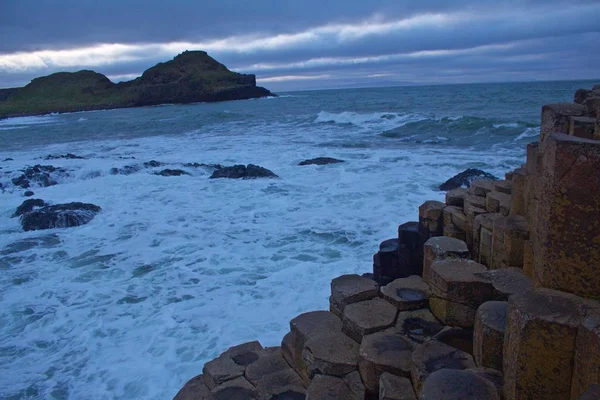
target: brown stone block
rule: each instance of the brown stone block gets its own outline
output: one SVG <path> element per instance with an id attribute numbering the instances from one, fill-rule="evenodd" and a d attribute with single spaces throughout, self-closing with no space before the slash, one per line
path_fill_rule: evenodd
<path id="1" fill-rule="evenodd" d="M 453 224 L 445 224 L 444 227 L 443 232 L 443 236 L 446 237 L 456 239 L 461 241 L 466 242 L 466 232 L 458 228 Z"/>
<path id="2" fill-rule="evenodd" d="M 442 211 L 445 206 L 444 203 L 437 201 L 427 201 L 419 207 L 419 222 L 421 235 L 425 242 L 429 237 L 441 236 L 443 228 L 442 215 Z"/>
<path id="3" fill-rule="evenodd" d="M 447 259 L 445 260 L 437 260 L 432 263 L 427 281 L 433 296 L 469 306 L 476 309 L 482 303 L 493 299 L 494 295 L 494 289 L 490 279 L 486 277 L 481 276 L 481 273 L 486 272 L 487 268 L 483 265 L 467 259 L 459 259 L 457 260 Z"/>
<path id="4" fill-rule="evenodd" d="M 286 369 L 264 374 L 254 382 L 250 382 L 253 384 L 260 394 L 260 399 L 285 398 L 288 396 L 291 398 L 302 398 L 305 394 L 306 390 L 303 382 L 293 369 L 289 368 Z M 231 398 L 226 399 L 230 400 Z"/>
<path id="5" fill-rule="evenodd" d="M 227 381 L 212 389 L 210 399 L 215 400 L 245 399 L 251 400 L 255 399 L 258 400 L 259 396 L 257 389 L 242 376 L 228 381 Z"/>
<path id="6" fill-rule="evenodd" d="M 454 226 L 463 231 L 466 231 L 468 224 L 467 218 L 462 209 L 458 207 L 454 206 L 448 206 L 444 208 L 443 212 L 444 226 L 453 224 Z"/>
<path id="7" fill-rule="evenodd" d="M 533 288 L 532 280 L 526 276 L 520 268 L 509 267 L 500 269 L 492 270 L 475 274 L 482 279 L 488 279 L 491 283 L 494 289 L 493 300 L 507 301 L 510 295 L 527 292 Z"/>
<path id="8" fill-rule="evenodd" d="M 492 231 L 482 227 L 480 231 L 479 248 L 479 263 L 489 267 L 493 266 L 492 265 L 492 252 L 493 236 Z"/>
<path id="9" fill-rule="evenodd" d="M 600 93 L 596 92 L 591 96 L 590 96 L 585 100 L 585 104 L 584 104 L 587 108 L 587 114 L 589 117 L 596 118 L 600 117 Z"/>
<path id="10" fill-rule="evenodd" d="M 496 219 L 494 223 L 492 245 L 492 262 L 490 266 L 492 268 L 523 267 L 524 249 L 524 242 L 529 239 L 529 232 L 527 222 L 525 218 L 517 215 L 510 216 Z"/>
<path id="11" fill-rule="evenodd" d="M 428 309 L 419 309 L 421 310 L 405 311 L 399 312 L 395 327 L 396 332 L 404 336 L 416 345 L 427 341 L 434 337 L 443 327 Z"/>
<path id="12" fill-rule="evenodd" d="M 535 255 L 534 266 L 536 285 L 547 287 L 589 297 L 600 298 L 600 275 L 597 270 L 600 263 L 600 198 L 600 141 L 587 140 L 560 134 L 551 134 L 546 141 L 543 154 L 540 178 L 540 195 L 537 215 L 532 229 L 533 247 Z"/>
<path id="13" fill-rule="evenodd" d="M 385 371 L 381 376 L 380 381 L 379 400 L 417 400 L 410 379 L 394 375 Z"/>
<path id="14" fill-rule="evenodd" d="M 203 368 L 203 380 L 207 387 L 211 390 L 220 385 L 226 382 L 237 378 L 243 376 L 246 366 L 259 359 L 258 353 L 264 350 L 258 341 L 254 341 L 231 347 L 217 358 L 205 364 Z"/>
<path id="15" fill-rule="evenodd" d="M 366 389 L 363 383 L 358 370 L 357 370 L 350 373 L 342 378 L 351 391 L 361 400 L 365 399 L 366 393 Z"/>
<path id="16" fill-rule="evenodd" d="M 488 212 L 485 208 L 481 208 L 473 205 L 469 205 L 465 210 L 465 216 L 466 214 L 468 220 L 472 222 L 477 215 L 488 213 Z"/>
<path id="17" fill-rule="evenodd" d="M 491 191 L 494 190 L 495 181 L 483 179 L 476 179 L 471 185 L 470 190 L 475 196 L 484 197 Z"/>
<path id="18" fill-rule="evenodd" d="M 429 239 L 424 245 L 423 279 L 427 281 L 427 275 L 429 271 L 429 268 L 436 259 L 448 259 L 469 258 L 470 253 L 466 244 L 464 241 L 453 238 L 441 236 Z"/>
<path id="19" fill-rule="evenodd" d="M 493 383 L 481 376 L 468 370 L 461 370 L 446 369 L 433 372 L 424 383 L 420 397 L 420 400 L 500 400 L 499 394 L 497 389 Z"/>
<path id="20" fill-rule="evenodd" d="M 475 318 L 473 341 L 473 348 L 475 361 L 478 366 L 492 368 L 498 370 L 502 370 L 503 366 L 503 351 L 504 335 L 506 328 L 506 316 L 508 304 L 507 302 L 490 301 L 482 304 L 477 310 Z"/>
<path id="21" fill-rule="evenodd" d="M 523 293 L 512 295 L 509 299 L 503 357 L 504 365 L 504 395 L 507 400 L 530 399 L 560 400 L 569 399 L 571 392 L 571 385 L 577 330 L 581 317 L 581 299 L 576 296 L 548 289 L 537 289 Z"/>
<path id="22" fill-rule="evenodd" d="M 595 118 L 585 117 L 570 117 L 569 122 L 570 120 L 568 135 L 574 136 L 586 139 L 594 139 L 594 132 L 596 120 Z"/>
<path id="23" fill-rule="evenodd" d="M 339 317 L 341 318 L 343 314 L 343 310 L 346 305 L 361 301 L 368 300 L 378 296 L 379 288 L 377 283 L 373 280 L 355 274 L 353 275 L 343 275 L 331 281 L 331 295 L 330 299 L 331 311 Z"/>
<path id="24" fill-rule="evenodd" d="M 513 173 L 512 171 L 505 173 L 505 179 L 508 181 L 512 181 Z"/>
<path id="25" fill-rule="evenodd" d="M 317 374 L 323 374 L 341 377 L 357 369 L 359 345 L 356 342 L 341 332 L 315 335 L 306 342 L 302 354 L 302 358 L 307 367 L 308 375 L 310 379 Z"/>
<path id="26" fill-rule="evenodd" d="M 351 390 L 343 379 L 337 377 L 325 375 L 316 375 L 308 387 L 306 395 L 306 400 L 337 400 L 341 399 L 352 400 L 363 400 L 356 396 Z"/>
<path id="27" fill-rule="evenodd" d="M 576 350 L 574 359 L 575 361 L 571 392 L 571 399 L 578 399 L 588 387 L 594 384 L 600 384 L 600 313 L 596 311 L 587 316 L 582 322 L 579 327 L 576 342 Z"/>
<path id="28" fill-rule="evenodd" d="M 441 342 L 465 352 L 473 356 L 473 329 L 467 329 L 454 326 L 446 326 L 431 339 Z"/>
<path id="29" fill-rule="evenodd" d="M 359 372 L 368 393 L 375 394 L 379 392 L 379 381 L 382 373 L 387 372 L 404 377 L 410 377 L 411 363 L 411 358 L 414 346 L 412 342 L 400 335 L 393 329 L 364 336 L 360 346 L 359 357 Z"/>
<path id="30" fill-rule="evenodd" d="M 463 210 L 466 215 L 468 212 L 468 207 L 473 206 L 480 209 L 485 209 L 486 206 L 485 201 L 485 197 L 483 197 L 472 195 L 468 195 L 465 197 Z"/>
<path id="31" fill-rule="evenodd" d="M 486 201 L 485 208 L 488 213 L 500 213 L 500 202 L 502 201 L 506 202 L 510 202 L 510 198 L 511 196 L 505 193 L 498 192 L 494 191 L 489 193 L 486 197 Z"/>
<path id="32" fill-rule="evenodd" d="M 463 188 L 458 188 L 447 192 L 445 198 L 447 206 L 454 206 L 462 208 L 464 204 L 464 200 L 467 194 L 467 189 Z"/>
<path id="33" fill-rule="evenodd" d="M 473 327 L 476 309 L 460 303 L 453 302 L 448 300 L 435 297 L 430 297 L 429 301 L 430 303 L 430 308 L 434 316 L 444 324 L 447 325 L 469 328 Z"/>
<path id="34" fill-rule="evenodd" d="M 414 275 L 407 278 L 400 278 L 381 288 L 381 297 L 389 302 L 401 311 L 413 310 L 428 307 L 429 287 L 423 280 L 421 277 Z"/>
<path id="35" fill-rule="evenodd" d="M 569 116 L 583 116 L 587 110 L 585 106 L 571 103 L 559 103 L 555 104 L 544 105 L 542 108 L 541 118 L 540 141 L 545 141 L 548 135 L 552 132 L 558 132 L 568 134 Z"/>
<path id="36" fill-rule="evenodd" d="M 418 346 L 412 354 L 411 377 L 415 391 L 419 397 L 423 384 L 430 375 L 439 370 L 446 369 L 451 369 L 462 370 L 476 367 L 471 355 L 455 348 L 434 340 L 432 340 Z"/>
<path id="37" fill-rule="evenodd" d="M 365 335 L 387 329 L 395 324 L 398 309 L 387 301 L 380 298 L 376 298 L 365 301 L 351 304 L 345 307 L 344 311 L 343 326 L 343 332 L 360 344 Z"/>
<path id="38" fill-rule="evenodd" d="M 182 388 L 176 395 L 173 400 L 200 400 L 209 399 L 211 395 L 210 390 L 204 383 L 202 375 L 198 375 L 187 382 Z"/>
<path id="39" fill-rule="evenodd" d="M 534 257 L 533 248 L 533 244 L 532 240 L 528 240 L 524 242 L 523 261 L 523 271 L 526 276 L 533 279 L 534 275 L 533 264 Z"/>
<path id="40" fill-rule="evenodd" d="M 497 192 L 504 193 L 510 195 L 512 192 L 512 181 L 504 180 L 497 180 L 499 181 L 494 181 L 493 188 L 492 190 Z"/>

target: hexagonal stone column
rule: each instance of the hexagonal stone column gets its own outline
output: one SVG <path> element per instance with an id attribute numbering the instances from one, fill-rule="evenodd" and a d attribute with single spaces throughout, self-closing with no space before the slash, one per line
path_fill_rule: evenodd
<path id="1" fill-rule="evenodd" d="M 198 375 L 187 382 L 180 390 L 175 396 L 173 400 L 193 400 L 209 398 L 211 394 L 209 389 L 204 383 L 202 375 Z"/>
<path id="2" fill-rule="evenodd" d="M 431 374 L 424 383 L 420 398 L 422 400 L 500 400 L 497 389 L 491 382 L 480 376 L 469 371 L 460 370 L 444 369 Z"/>
<path id="3" fill-rule="evenodd" d="M 417 395 L 420 395 L 423 384 L 428 377 L 436 371 L 444 369 L 457 369 L 462 370 L 464 369 L 475 368 L 475 364 L 471 355 L 455 348 L 434 340 L 432 340 L 418 346 L 413 353 L 412 357 L 411 372 L 411 379 Z"/>
<path id="4" fill-rule="evenodd" d="M 564 291 L 588 297 L 600 298 L 600 275 L 597 270 L 600 260 L 600 218 L 600 141 L 583 139 L 560 134 L 550 134 L 543 147 L 539 188 L 540 192 L 537 213 L 532 229 L 533 246 L 535 255 L 534 266 L 536 285 Z"/>
<path id="5" fill-rule="evenodd" d="M 426 242 L 429 238 L 442 235 L 443 230 L 442 211 L 445 206 L 444 203 L 437 201 L 427 201 L 419 207 L 419 228 L 422 242 Z"/>
<path id="6" fill-rule="evenodd" d="M 317 374 L 322 374 L 334 376 L 343 377 L 357 368 L 359 347 L 357 343 L 341 332 L 316 335 L 310 338 L 306 343 L 303 350 L 302 357 L 307 367 L 309 378 Z"/>
<path id="7" fill-rule="evenodd" d="M 394 375 L 388 372 L 384 372 L 380 377 L 379 390 L 379 400 L 417 400 L 411 381 L 407 378 Z"/>
<path id="8" fill-rule="evenodd" d="M 580 297 L 548 289 L 536 289 L 525 293 L 512 295 L 509 299 L 503 357 L 504 373 L 504 393 L 506 400 L 527 399 L 564 400 L 570 397 L 577 329 L 581 318 L 581 308 Z"/>
<path id="9" fill-rule="evenodd" d="M 458 188 L 447 192 L 445 198 L 447 206 L 454 206 L 462 208 L 464 205 L 464 200 L 467 194 L 467 189 L 463 188 Z"/>
<path id="10" fill-rule="evenodd" d="M 358 343 L 361 343 L 363 336 L 372 333 L 383 330 L 394 325 L 398 312 L 397 308 L 385 300 L 380 298 L 374 298 L 374 299 L 351 304 L 344 309 L 343 326 L 343 332 Z"/>
<path id="11" fill-rule="evenodd" d="M 493 232 L 492 263 L 489 267 L 496 268 L 503 268 L 512 267 L 523 268 L 524 252 L 525 241 L 529 240 L 529 230 L 526 218 L 518 215 L 511 215 L 511 216 L 499 218 L 494 221 Z"/>
<path id="12" fill-rule="evenodd" d="M 441 324 L 428 309 L 418 309 L 420 310 L 406 311 L 402 311 L 398 313 L 396 324 L 394 328 L 398 333 L 404 336 L 416 345 L 426 342 L 435 336 L 443 327 Z"/>
<path id="13" fill-rule="evenodd" d="M 270 347 L 258 353 L 259 359 L 247 366 L 244 375 L 249 382 L 254 385 L 261 395 L 268 398 L 276 397 L 285 393 L 289 396 L 295 396 L 299 397 L 304 395 L 305 391 L 304 383 L 300 377 L 288 364 L 282 356 L 280 347 Z"/>
<path id="14" fill-rule="evenodd" d="M 552 132 L 558 132 L 566 134 L 568 133 L 569 125 L 569 116 L 583 116 L 586 112 L 586 107 L 578 104 L 570 103 L 557 103 L 555 104 L 549 104 L 542 107 L 541 121 L 540 138 L 542 142 L 546 140 L 547 136 Z"/>
<path id="15" fill-rule="evenodd" d="M 316 375 L 312 380 L 307 390 L 306 399 L 315 400 L 337 400 L 341 399 L 354 400 L 363 400 L 358 397 L 352 392 L 343 379 L 336 377 L 324 375 Z"/>
<path id="16" fill-rule="evenodd" d="M 414 275 L 407 278 L 400 278 L 385 286 L 381 287 L 380 291 L 383 298 L 395 306 L 401 311 L 414 310 L 414 309 L 427 308 L 429 295 L 430 295 L 429 286 L 425 283 L 421 277 Z"/>
<path id="17" fill-rule="evenodd" d="M 203 380 L 207 387 L 211 390 L 220 385 L 228 381 L 241 377 L 244 373 L 247 366 L 259 358 L 258 353 L 264 350 L 259 342 L 255 341 L 231 347 L 217 358 L 205 364 L 203 368 Z"/>
<path id="18" fill-rule="evenodd" d="M 572 384 L 571 399 L 577 399 L 590 386 L 600 382 L 600 312 L 596 310 L 586 317 L 579 327 L 576 342 L 575 363 Z"/>
<path id="19" fill-rule="evenodd" d="M 243 377 L 239 377 L 232 380 L 227 381 L 214 388 L 211 393 L 210 399 L 219 400 L 248 399 L 249 400 L 258 400 L 260 395 L 257 389 Z"/>
<path id="20" fill-rule="evenodd" d="M 465 242 L 457 239 L 446 237 L 435 237 L 428 240 L 424 245 L 423 279 L 427 282 L 427 277 L 431 264 L 438 259 L 456 259 L 469 258 L 470 253 Z"/>
<path id="21" fill-rule="evenodd" d="M 506 315 L 508 306 L 508 302 L 490 301 L 481 305 L 477 310 L 475 318 L 473 341 L 473 348 L 475 361 L 478 366 L 501 370 L 503 369 L 503 362 L 504 334 L 506 329 Z"/>
<path id="22" fill-rule="evenodd" d="M 380 377 L 383 372 L 389 372 L 399 376 L 410 377 L 411 362 L 411 358 L 414 346 L 410 341 L 398 333 L 393 329 L 389 329 L 384 331 L 371 334 L 364 337 L 360 346 L 358 367 L 361 377 L 367 391 L 372 394 L 379 393 L 379 381 Z"/>
<path id="23" fill-rule="evenodd" d="M 454 326 L 446 326 L 431 338 L 463 351 L 468 354 L 473 355 L 473 329 L 467 329 Z"/>
<path id="24" fill-rule="evenodd" d="M 371 299 L 378 296 L 378 292 L 379 288 L 377 283 L 370 279 L 355 274 L 353 275 L 343 275 L 332 280 L 331 285 L 330 311 L 341 318 L 343 315 L 343 310 L 346 305 L 357 302 Z"/>

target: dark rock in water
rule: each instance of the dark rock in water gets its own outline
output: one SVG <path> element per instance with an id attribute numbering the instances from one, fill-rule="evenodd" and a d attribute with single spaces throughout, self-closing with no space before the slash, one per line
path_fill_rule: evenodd
<path id="1" fill-rule="evenodd" d="M 44 158 L 44 160 L 48 160 L 65 159 L 84 159 L 84 157 L 78 156 L 71 153 L 68 153 L 64 155 L 49 155 Z"/>
<path id="2" fill-rule="evenodd" d="M 208 168 L 215 169 L 219 169 L 224 168 L 219 164 L 211 164 L 197 163 L 193 162 L 195 163 L 184 163 L 183 165 L 184 167 L 195 168 L 203 167 Z"/>
<path id="3" fill-rule="evenodd" d="M 248 164 L 247 166 L 241 165 L 236 165 L 228 167 L 223 167 L 215 171 L 210 177 L 210 179 L 224 178 L 237 179 L 271 178 L 279 178 L 276 174 L 269 170 L 265 168 L 256 165 Z"/>
<path id="4" fill-rule="evenodd" d="M 143 163 L 144 167 L 149 168 L 153 168 L 160 167 L 166 164 L 153 160 L 150 161 L 146 162 Z"/>
<path id="5" fill-rule="evenodd" d="M 30 197 L 34 195 L 34 192 L 32 191 L 25 191 L 24 194 L 25 197 Z"/>
<path id="6" fill-rule="evenodd" d="M 36 183 L 40 186 L 45 187 L 57 184 L 57 182 L 51 175 L 51 173 L 59 173 L 66 174 L 67 172 L 65 169 L 48 165 L 39 165 L 39 164 L 22 170 L 23 174 L 16 178 L 11 179 L 14 185 L 25 189 L 30 187 L 32 183 Z"/>
<path id="7" fill-rule="evenodd" d="M 478 169 L 469 168 L 451 178 L 444 183 L 439 186 L 439 189 L 443 191 L 447 191 L 455 189 L 461 187 L 470 187 L 473 181 L 477 179 L 482 179 L 497 180 L 498 178 L 488 173 Z"/>
<path id="8" fill-rule="evenodd" d="M 129 175 L 137 172 L 141 169 L 139 166 L 135 165 L 128 165 L 130 166 L 125 166 L 121 168 L 111 168 L 110 173 L 113 175 Z"/>
<path id="9" fill-rule="evenodd" d="M 11 161 L 15 161 L 11 158 L 7 158 L 3 160 L 4 162 Z"/>
<path id="10" fill-rule="evenodd" d="M 320 157 L 312 159 L 311 159 L 300 162 L 298 165 L 302 166 L 309 165 L 325 165 L 330 164 L 341 163 L 345 162 L 344 160 L 334 159 L 336 158 L 324 157 Z"/>
<path id="11" fill-rule="evenodd" d="M 47 205 L 44 200 L 38 199 L 30 199 L 26 200 L 17 208 L 15 212 L 11 217 L 17 217 L 34 210 L 34 208 L 39 207 L 37 208 L 43 207 Z"/>
<path id="12" fill-rule="evenodd" d="M 172 176 L 191 175 L 187 172 L 179 169 L 165 169 L 163 170 L 155 173 L 156 175 L 165 176 Z"/>
<path id="13" fill-rule="evenodd" d="M 89 223 L 102 208 L 93 204 L 77 202 L 63 204 L 53 205 L 47 205 L 39 209 L 28 212 L 21 216 L 21 225 L 25 231 L 39 230 L 46 229 L 71 227 L 83 225 Z"/>

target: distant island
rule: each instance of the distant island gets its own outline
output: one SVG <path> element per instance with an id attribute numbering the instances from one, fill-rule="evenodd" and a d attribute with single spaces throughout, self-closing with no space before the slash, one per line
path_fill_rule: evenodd
<path id="1" fill-rule="evenodd" d="M 146 70 L 140 77 L 127 82 L 113 83 L 105 75 L 89 70 L 83 70 L 73 73 L 61 72 L 33 79 L 29 84 L 21 88 L 0 89 L 0 118 L 37 115 L 41 114 L 135 107 L 163 104 L 182 104 L 198 102 L 214 102 L 274 96 L 269 90 L 256 86 L 256 75 L 233 72 L 203 51 L 185 51 L 168 62 L 160 63 Z"/>

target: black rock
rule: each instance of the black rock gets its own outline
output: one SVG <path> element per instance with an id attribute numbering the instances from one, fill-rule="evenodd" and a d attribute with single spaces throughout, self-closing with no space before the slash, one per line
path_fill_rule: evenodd
<path id="1" fill-rule="evenodd" d="M 34 195 L 34 192 L 32 191 L 25 191 L 24 194 L 25 197 L 30 197 Z"/>
<path id="2" fill-rule="evenodd" d="M 15 161 L 11 158 L 7 158 L 3 160 L 4 162 L 11 161 Z"/>
<path id="3" fill-rule="evenodd" d="M 334 159 L 336 158 L 324 157 L 320 157 L 312 159 L 311 159 L 300 162 L 298 165 L 302 166 L 309 165 L 325 165 L 330 164 L 341 163 L 345 162 L 344 160 Z"/>
<path id="4" fill-rule="evenodd" d="M 153 160 L 146 162 L 143 163 L 144 167 L 149 168 L 154 168 L 159 167 L 165 165 L 164 163 Z"/>
<path id="5" fill-rule="evenodd" d="M 184 163 L 183 165 L 184 167 L 195 168 L 203 167 L 213 169 L 219 169 L 224 168 L 219 164 L 209 164 L 199 163 L 193 162 L 195 163 Z"/>
<path id="6" fill-rule="evenodd" d="M 89 223 L 101 209 L 99 206 L 87 203 L 74 202 L 72 203 L 53 205 L 47 205 L 39 209 L 28 212 L 22 215 L 20 221 L 22 226 L 25 231 L 70 227 L 83 225 Z"/>
<path id="7" fill-rule="evenodd" d="M 71 153 L 68 153 L 64 155 L 49 155 L 44 158 L 44 160 L 66 159 L 84 159 L 84 157 L 78 156 Z"/>
<path id="8" fill-rule="evenodd" d="M 439 189 L 443 191 L 447 191 L 455 189 L 461 187 L 470 187 L 473 181 L 477 179 L 497 180 L 498 178 L 484 171 L 477 169 L 470 168 L 462 172 L 449 179 L 444 183 L 439 186 Z"/>
<path id="9" fill-rule="evenodd" d="M 51 173 L 59 173 L 66 174 L 67 172 L 65 169 L 48 165 L 39 165 L 39 164 L 32 167 L 28 167 L 24 170 L 22 170 L 23 174 L 16 178 L 11 179 L 14 185 L 25 189 L 30 187 L 32 183 L 36 183 L 40 186 L 45 187 L 57 184 L 57 182 L 51 175 Z"/>
<path id="10" fill-rule="evenodd" d="M 129 165 L 121 168 L 111 168 L 110 173 L 113 175 L 129 175 L 138 172 L 140 169 L 140 167 L 136 165 Z"/>
<path id="11" fill-rule="evenodd" d="M 155 173 L 156 175 L 165 176 L 172 176 L 191 175 L 187 172 L 179 169 L 165 169 L 163 170 Z"/>
<path id="12" fill-rule="evenodd" d="M 29 199 L 27 200 L 26 200 L 17 208 L 15 212 L 11 217 L 17 217 L 22 215 L 33 210 L 37 207 L 39 208 L 47 205 L 44 200 L 38 199 Z"/>
<path id="13" fill-rule="evenodd" d="M 276 174 L 269 170 L 265 168 L 255 165 L 249 164 L 246 166 L 242 165 L 238 165 L 227 167 L 223 167 L 215 171 L 210 177 L 210 179 L 224 178 L 237 179 L 271 178 L 279 178 Z"/>

